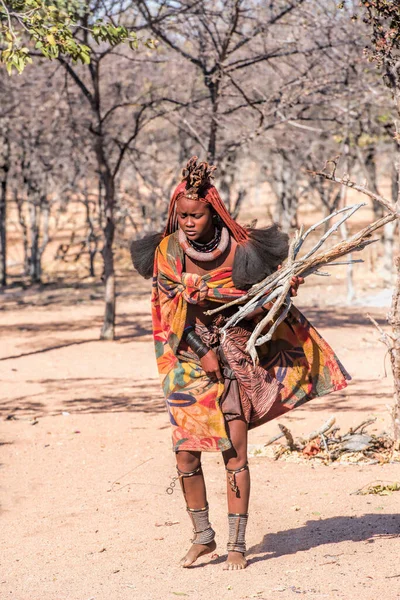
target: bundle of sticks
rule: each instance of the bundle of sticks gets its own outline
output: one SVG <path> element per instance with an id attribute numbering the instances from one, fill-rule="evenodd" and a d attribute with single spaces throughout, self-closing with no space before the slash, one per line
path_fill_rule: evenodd
<path id="1" fill-rule="evenodd" d="M 393 441 L 387 433 L 369 434 L 364 430 L 376 422 L 375 418 L 365 420 L 355 427 L 350 428 L 346 433 L 340 435 L 340 427 L 336 425 L 336 417 L 330 417 L 321 427 L 315 430 L 305 437 L 295 439 L 287 426 L 279 424 L 280 433 L 268 440 L 265 446 L 269 446 L 281 438 L 285 438 L 287 444 L 275 446 L 275 461 L 288 453 L 296 453 L 303 458 L 309 459 L 314 458 L 329 462 L 336 461 L 345 454 L 352 454 L 355 462 L 362 461 L 366 459 L 375 463 L 395 461 Z"/>
<path id="2" fill-rule="evenodd" d="M 288 258 L 283 267 L 260 282 L 252 286 L 244 296 L 207 312 L 211 315 L 223 310 L 228 307 L 238 305 L 238 310 L 227 321 L 221 329 L 222 333 L 261 306 L 273 301 L 273 305 L 256 326 L 249 339 L 246 350 L 252 358 L 254 364 L 258 364 L 257 346 L 268 342 L 281 322 L 285 319 L 292 305 L 290 293 L 291 279 L 296 276 L 306 277 L 313 273 L 324 276 L 330 274 L 319 270 L 323 267 L 355 263 L 364 261 L 358 260 L 337 261 L 342 257 L 355 251 L 359 251 L 378 240 L 371 238 L 372 233 L 398 217 L 392 213 L 377 220 L 362 229 L 348 239 L 335 244 L 325 252 L 317 252 L 321 247 L 340 227 L 350 217 L 365 204 L 361 203 L 345 207 L 335 211 L 313 225 L 304 232 L 302 228 L 296 233 L 290 244 Z M 338 219 L 303 256 L 298 256 L 307 237 L 324 224 L 340 214 Z M 263 333 L 268 325 L 271 325 L 266 333 Z"/>

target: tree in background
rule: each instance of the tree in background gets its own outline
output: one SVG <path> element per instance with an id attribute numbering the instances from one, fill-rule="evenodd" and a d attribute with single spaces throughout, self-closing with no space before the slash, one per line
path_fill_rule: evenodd
<path id="1" fill-rule="evenodd" d="M 15 69 L 20 74 L 27 65 L 33 63 L 33 57 L 41 55 L 49 59 L 56 59 L 60 56 L 67 56 L 84 64 L 90 63 L 91 48 L 75 35 L 80 30 L 92 34 L 96 40 L 115 45 L 125 41 L 137 47 L 138 42 L 136 34 L 122 25 L 116 25 L 113 21 L 113 7 L 116 3 L 107 1 L 91 3 L 78 0 L 56 0 L 49 2 L 42 0 L 0 0 L 0 63 L 4 63 L 10 75 Z M 93 22 L 90 17 L 97 13 L 97 17 Z"/>
<path id="2" fill-rule="evenodd" d="M 343 63 L 338 59 L 345 46 L 356 43 L 360 36 L 348 17 L 343 17 L 332 0 L 281 0 L 267 5 L 253 1 L 230 0 L 220 5 L 208 0 L 197 1 L 191 9 L 171 19 L 159 20 L 164 10 L 161 4 L 140 0 L 138 6 L 145 24 L 170 52 L 170 73 L 175 85 L 174 98 L 183 102 L 182 108 L 171 116 L 171 123 L 177 128 L 187 150 L 185 156 L 196 153 L 218 164 L 218 184 L 227 205 L 235 215 L 244 201 L 248 187 L 243 185 L 249 164 L 249 153 L 256 162 L 268 162 L 270 155 L 269 143 L 275 132 L 282 138 L 287 138 L 289 148 L 284 150 L 285 157 L 296 143 L 293 139 L 315 121 L 324 119 L 329 108 L 329 101 L 344 86 Z M 273 181 L 275 174 L 273 168 L 266 170 L 279 195 L 278 202 L 286 208 L 290 197 L 294 211 L 298 201 L 293 199 L 296 175 L 287 173 L 279 183 Z M 285 170 L 289 163 L 275 154 L 276 162 L 285 162 Z M 258 156 L 253 150 L 259 148 Z"/>
<path id="3" fill-rule="evenodd" d="M 398 177 L 397 194 L 394 205 L 396 212 L 400 214 L 400 64 L 400 7 L 397 1 L 383 0 L 360 0 L 365 10 L 364 16 L 365 20 L 371 28 L 372 33 L 371 40 L 366 52 L 369 59 L 376 62 L 382 71 L 384 82 L 392 94 L 396 110 L 395 122 L 395 134 L 394 139 L 397 151 L 396 164 Z M 395 402 L 393 408 L 394 435 L 396 443 L 400 447 L 400 255 L 394 260 L 397 276 L 392 299 L 392 305 L 388 316 L 388 320 L 392 327 L 392 334 L 389 346 L 394 382 L 394 388 Z"/>
<path id="4" fill-rule="evenodd" d="M 0 286 L 7 286 L 7 237 L 6 233 L 7 229 L 7 206 L 6 201 L 9 183 L 9 175 L 11 164 L 10 125 L 8 119 L 3 119 L 0 125 Z"/>
<path id="5" fill-rule="evenodd" d="M 96 273 L 95 257 L 102 252 L 106 305 L 102 337 L 110 339 L 114 334 L 116 285 L 114 249 L 126 244 L 129 233 L 162 229 L 171 188 L 179 173 L 179 168 L 191 154 L 206 155 L 218 164 L 217 183 L 231 212 L 237 216 L 252 193 L 261 201 L 266 189 L 272 189 L 278 218 L 286 230 L 296 223 L 299 200 L 311 197 L 317 208 L 326 210 L 344 198 L 327 192 L 327 187 L 308 182 L 303 170 L 328 158 L 347 151 L 349 171 L 368 174 L 378 188 L 382 181 L 382 154 L 388 156 L 392 125 L 384 90 L 362 54 L 366 24 L 351 21 L 352 8 L 341 11 L 334 0 L 281 0 L 267 5 L 250 0 L 230 0 L 222 6 L 207 0 L 193 1 L 83 3 L 81 13 L 75 8 L 72 35 L 77 44 L 89 48 L 90 65 L 59 50 L 53 61 L 40 59 L 32 37 L 27 41 L 35 63 L 13 82 L 13 94 L 1 93 L 7 78 L 0 82 L 0 133 L 6 131 L 6 119 L 11 120 L 11 169 L 8 173 L 8 202 L 23 203 L 18 234 L 26 243 L 26 266 L 32 253 L 27 195 L 28 165 L 26 158 L 29 154 L 37 168 L 35 180 L 47 202 L 36 202 L 44 224 L 50 207 L 50 239 L 57 223 L 63 228 L 67 222 L 58 216 L 64 211 L 73 213 L 56 251 L 59 266 L 88 257 L 84 272 Z M 145 39 L 151 34 L 161 41 L 156 51 L 141 47 L 140 52 L 132 52 L 121 37 L 112 41 L 96 36 L 101 19 Z M 55 100 L 40 111 L 41 97 L 49 93 Z M 48 147 L 53 147 L 62 161 L 48 155 Z M 47 121 L 52 119 L 57 125 L 52 131 Z M 43 227 L 38 234 L 42 242 L 45 236 Z M 27 183 L 21 178 L 23 164 Z M 0 143 L 2 157 L 7 146 Z M 21 162 L 24 147 L 25 163 Z"/>

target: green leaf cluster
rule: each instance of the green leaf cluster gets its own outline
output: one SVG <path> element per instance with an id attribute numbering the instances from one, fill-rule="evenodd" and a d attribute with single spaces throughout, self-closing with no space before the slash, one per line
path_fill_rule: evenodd
<path id="1" fill-rule="evenodd" d="M 10 75 L 14 70 L 21 74 L 27 64 L 32 63 L 32 54 L 34 50 L 38 51 L 45 57 L 51 60 L 63 55 L 71 57 L 74 62 L 90 63 L 92 49 L 80 39 L 82 35 L 77 38 L 77 33 L 89 34 L 98 43 L 106 43 L 113 47 L 122 43 L 128 43 L 132 49 L 138 49 L 139 41 L 135 33 L 129 31 L 126 27 L 104 20 L 96 20 L 94 24 L 87 4 L 79 0 L 0 0 L 0 63 L 4 64 Z M 154 40 L 147 40 L 144 44 L 151 48 L 155 46 Z"/>

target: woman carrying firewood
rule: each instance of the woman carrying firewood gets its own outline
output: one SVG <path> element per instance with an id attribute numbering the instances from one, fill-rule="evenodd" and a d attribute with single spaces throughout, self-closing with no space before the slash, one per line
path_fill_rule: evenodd
<path id="1" fill-rule="evenodd" d="M 258 360 L 256 365 L 245 349 L 252 331 L 270 306 L 261 302 L 255 310 L 221 336 L 220 329 L 235 310 L 232 306 L 214 316 L 207 315 L 208 309 L 243 297 L 248 288 L 278 269 L 288 253 L 288 237 L 274 225 L 261 229 L 244 228 L 231 218 L 211 180 L 214 169 L 205 162 L 199 164 L 194 156 L 183 171 L 183 178 L 172 195 L 165 231 L 132 243 L 132 260 L 137 271 L 146 278 L 153 276 L 152 307 L 153 333 L 158 366 L 172 429 L 173 450 L 176 454 L 177 470 L 194 533 L 191 547 L 181 561 L 182 567 L 190 567 L 199 557 L 216 550 L 215 533 L 209 520 L 209 509 L 201 463 L 201 452 L 222 451 L 227 477 L 228 537 L 226 569 L 246 568 L 245 541 L 250 489 L 250 476 L 247 458 L 247 430 L 277 417 L 311 399 L 345 387 L 348 376 L 332 350 L 300 312 L 294 306 L 275 330 L 270 341 L 258 347 Z M 302 278 L 291 279 L 291 294 L 295 295 Z"/>

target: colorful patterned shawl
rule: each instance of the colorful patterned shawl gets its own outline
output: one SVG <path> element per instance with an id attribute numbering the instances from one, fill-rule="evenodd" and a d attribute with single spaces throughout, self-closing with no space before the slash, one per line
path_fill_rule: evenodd
<path id="1" fill-rule="evenodd" d="M 208 377 L 195 357 L 183 359 L 179 347 L 186 321 L 187 303 L 197 304 L 207 300 L 223 303 L 242 296 L 245 292 L 235 289 L 232 279 L 232 269 L 223 267 L 202 275 L 182 272 L 184 256 L 176 232 L 163 239 L 156 251 L 152 296 L 152 316 L 156 358 L 171 423 L 174 450 L 223 451 L 229 449 L 231 445 L 226 433 L 224 418 L 218 402 L 224 389 L 223 383 L 215 383 Z M 292 309 L 290 315 L 277 329 L 272 341 L 259 348 L 260 364 L 265 373 L 266 382 L 273 379 L 274 401 L 266 413 L 258 416 L 258 420 L 251 423 L 253 427 L 278 416 L 313 398 L 345 387 L 349 377 L 329 346 L 297 309 Z M 227 345 L 235 342 L 235 335 L 228 337 Z M 231 348 L 231 357 L 236 354 Z"/>

